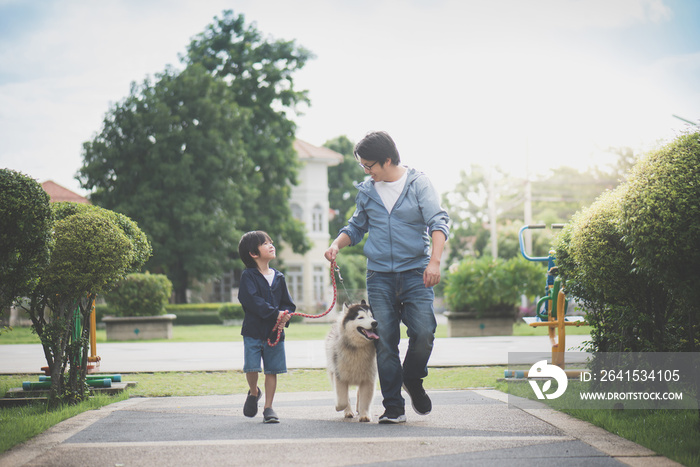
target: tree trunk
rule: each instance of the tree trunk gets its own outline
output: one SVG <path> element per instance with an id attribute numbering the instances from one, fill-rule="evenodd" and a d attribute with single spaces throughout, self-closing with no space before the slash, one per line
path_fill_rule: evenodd
<path id="1" fill-rule="evenodd" d="M 174 292 L 175 298 L 175 303 L 179 304 L 183 304 L 187 303 L 187 301 L 186 288 L 177 287 Z"/>
<path id="2" fill-rule="evenodd" d="M 178 271 L 171 279 L 173 283 L 174 295 L 175 303 L 179 304 L 183 304 L 187 303 L 187 289 L 189 284 L 188 275 L 186 271 Z"/>

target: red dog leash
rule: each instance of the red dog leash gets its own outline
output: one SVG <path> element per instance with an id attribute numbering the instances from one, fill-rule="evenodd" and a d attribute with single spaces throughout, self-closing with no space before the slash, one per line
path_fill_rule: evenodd
<path id="1" fill-rule="evenodd" d="M 269 337 L 267 341 L 268 345 L 272 346 L 276 346 L 280 340 L 284 325 L 281 324 L 281 319 L 284 315 L 295 316 L 300 316 L 308 318 L 319 318 L 324 316 L 330 312 L 334 308 L 337 298 L 337 290 L 335 278 L 335 273 L 336 271 L 342 284 L 343 280 L 340 274 L 340 271 L 336 264 L 337 263 L 333 260 L 330 265 L 330 271 L 333 289 L 333 299 L 331 305 L 324 313 L 317 315 L 311 315 L 298 312 L 294 312 L 290 313 L 286 311 L 278 318 L 276 323 L 272 330 L 271 335 L 274 335 L 276 330 L 276 339 L 273 343 Z"/>

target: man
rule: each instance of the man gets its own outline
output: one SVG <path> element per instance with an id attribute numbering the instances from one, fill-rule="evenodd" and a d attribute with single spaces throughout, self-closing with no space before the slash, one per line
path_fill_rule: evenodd
<path id="1" fill-rule="evenodd" d="M 411 168 L 400 165 L 400 157 L 394 141 L 386 132 L 371 132 L 356 145 L 354 155 L 370 178 L 357 185 L 356 211 L 325 253 L 326 259 L 333 262 L 342 248 L 359 243 L 367 232 L 370 232 L 363 251 L 367 257 L 367 289 L 370 305 L 378 323 L 377 360 L 380 383 L 385 410 L 378 423 L 405 423 L 405 401 L 401 394 L 402 385 L 410 396 L 414 410 L 421 415 L 428 414 L 432 408 L 431 400 L 423 389 L 423 380 L 428 374 L 427 366 L 432 350 L 436 325 L 433 307 L 434 295 L 433 288 L 440 280 L 440 262 L 444 246 L 449 234 L 449 217 L 439 204 L 439 197 L 426 175 Z M 400 321 L 408 327 L 409 347 L 402 365 L 399 357 Z"/>

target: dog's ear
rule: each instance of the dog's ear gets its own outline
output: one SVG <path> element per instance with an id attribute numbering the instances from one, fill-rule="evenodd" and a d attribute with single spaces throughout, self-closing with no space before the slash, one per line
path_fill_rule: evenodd
<path id="1" fill-rule="evenodd" d="M 366 307 L 367 304 L 365 300 L 363 299 L 360 304 L 363 305 L 365 305 Z"/>

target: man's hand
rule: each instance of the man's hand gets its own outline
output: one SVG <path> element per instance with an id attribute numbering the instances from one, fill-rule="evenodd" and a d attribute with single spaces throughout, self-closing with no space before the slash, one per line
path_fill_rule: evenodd
<path id="1" fill-rule="evenodd" d="M 326 251 L 324 254 L 325 258 L 330 262 L 335 261 L 336 258 L 339 252 L 339 248 L 334 244 L 332 244 Z"/>
<path id="2" fill-rule="evenodd" d="M 346 233 L 341 233 L 332 243 L 329 247 L 324 254 L 325 258 L 330 262 L 335 261 L 340 249 L 350 245 L 351 241 L 350 237 Z"/>
<path id="3" fill-rule="evenodd" d="M 440 268 L 440 262 L 431 260 L 428 265 L 424 272 L 423 279 L 425 287 L 431 287 L 437 285 L 440 281 L 441 277 Z"/>

